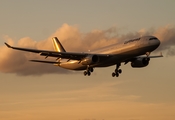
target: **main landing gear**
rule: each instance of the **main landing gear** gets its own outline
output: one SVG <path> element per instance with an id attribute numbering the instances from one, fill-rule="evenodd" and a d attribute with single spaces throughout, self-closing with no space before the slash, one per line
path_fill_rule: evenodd
<path id="1" fill-rule="evenodd" d="M 88 69 L 84 71 L 84 76 L 88 75 L 89 76 L 92 74 L 90 73 L 94 71 L 93 68 L 86 68 Z"/>
<path id="2" fill-rule="evenodd" d="M 122 70 L 118 68 L 121 66 L 121 63 L 118 64 L 116 64 L 116 68 L 114 72 L 112 73 L 112 77 L 116 77 L 114 76 L 119 77 L 119 74 L 123 73 L 122 72 Z"/>

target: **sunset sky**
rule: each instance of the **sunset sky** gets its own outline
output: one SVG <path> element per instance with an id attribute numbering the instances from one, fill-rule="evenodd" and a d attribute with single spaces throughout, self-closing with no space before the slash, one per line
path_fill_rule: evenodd
<path id="1" fill-rule="evenodd" d="M 175 26 L 175 0 L 81 0 L 0 0 L 0 120 L 92 120 L 175 120 Z M 122 41 L 145 35 L 153 35 L 159 38 L 161 42 L 160 47 L 150 55 L 159 55 L 161 51 L 165 57 L 161 58 L 151 59 L 150 63 L 147 67 L 137 69 L 131 67 L 130 62 L 126 65 L 122 64 L 121 68 L 123 71 L 119 78 L 113 78 L 110 74 L 114 71 L 115 66 L 103 68 L 96 68 L 90 77 L 83 75 L 83 71 L 76 72 L 63 69 L 49 64 L 33 63 L 27 61 L 33 59 L 43 59 L 45 58 L 36 54 L 12 50 L 7 48 L 4 44 L 4 41 L 12 45 L 16 46 L 39 49 L 53 50 L 51 38 L 57 36 L 67 51 L 78 52 L 84 52 Z M 55 60 L 52 57 L 45 60 Z"/>

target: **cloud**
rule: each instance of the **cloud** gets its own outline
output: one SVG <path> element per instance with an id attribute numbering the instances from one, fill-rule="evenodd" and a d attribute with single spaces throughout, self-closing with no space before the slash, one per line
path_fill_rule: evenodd
<path id="1" fill-rule="evenodd" d="M 158 51 L 166 50 L 166 55 L 169 56 L 174 56 L 175 54 L 175 26 L 167 25 L 167 26 L 157 29 L 154 33 L 154 35 L 158 37 L 161 41 L 162 43 L 158 49 Z"/>
<path id="2" fill-rule="evenodd" d="M 40 49 L 53 50 L 52 41 L 51 43 L 51 38 L 57 36 L 67 51 L 80 52 L 84 52 L 108 45 L 118 42 L 122 40 L 126 40 L 144 35 L 154 35 L 160 39 L 162 43 L 162 44 L 157 51 L 166 51 L 166 55 L 175 55 L 175 51 L 174 53 L 175 47 L 175 26 L 167 25 L 167 26 L 156 29 L 152 28 L 148 30 L 142 29 L 138 31 L 129 33 L 124 35 L 120 35 L 117 28 L 116 27 L 112 27 L 106 30 L 94 30 L 88 33 L 83 33 L 79 30 L 77 26 L 71 26 L 67 24 L 63 24 L 62 26 L 46 39 L 45 40 L 37 41 L 33 40 L 29 37 L 21 38 L 16 44 L 13 39 L 7 36 L 4 37 L 5 41 L 6 41 L 12 45 L 36 49 Z M 0 52 L 1 50 L 0 59 L 0 71 L 4 73 L 14 73 L 20 75 L 40 75 L 54 73 L 64 74 L 71 73 L 70 71 L 63 69 L 59 67 L 55 67 L 51 65 L 39 63 L 33 63 L 28 61 L 28 60 L 33 59 L 45 59 L 37 54 L 25 52 L 17 51 L 10 49 L 9 49 L 4 45 L 5 46 L 0 46 Z M 50 60 L 55 60 L 55 58 L 47 58 Z"/>

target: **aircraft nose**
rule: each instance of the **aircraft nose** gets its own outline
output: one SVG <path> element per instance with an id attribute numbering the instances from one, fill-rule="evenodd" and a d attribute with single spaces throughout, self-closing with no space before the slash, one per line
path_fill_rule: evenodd
<path id="1" fill-rule="evenodd" d="M 156 44 L 159 46 L 161 42 L 159 41 L 161 40 L 157 39 Z"/>
<path id="2" fill-rule="evenodd" d="M 159 48 L 160 42 L 160 40 L 156 38 L 155 40 L 155 38 L 150 40 L 150 45 L 154 47 L 156 49 L 158 46 Z"/>
<path id="3" fill-rule="evenodd" d="M 160 41 L 161 40 L 157 39 L 152 41 L 152 45 L 156 47 L 156 48 L 159 47 L 160 43 Z"/>

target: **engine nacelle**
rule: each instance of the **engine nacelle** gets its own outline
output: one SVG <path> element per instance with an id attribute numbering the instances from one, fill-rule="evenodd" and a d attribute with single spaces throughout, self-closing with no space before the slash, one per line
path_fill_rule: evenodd
<path id="1" fill-rule="evenodd" d="M 84 58 L 81 62 L 83 65 L 91 65 L 97 63 L 99 61 L 99 57 L 96 55 L 88 55 L 88 56 Z"/>
<path id="2" fill-rule="evenodd" d="M 137 58 L 137 59 L 131 62 L 131 66 L 134 68 L 146 67 L 149 63 L 150 59 L 151 58 Z"/>

